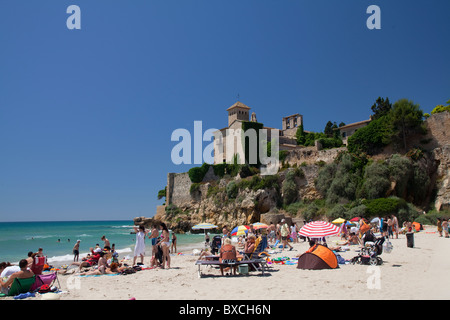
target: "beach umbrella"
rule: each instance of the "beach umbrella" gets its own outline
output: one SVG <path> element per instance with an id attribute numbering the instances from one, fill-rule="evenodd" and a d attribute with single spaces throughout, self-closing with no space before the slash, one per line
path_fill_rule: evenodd
<path id="1" fill-rule="evenodd" d="M 369 222 L 374 223 L 379 223 L 380 219 L 376 217 L 376 218 L 373 219 Z"/>
<path id="2" fill-rule="evenodd" d="M 201 223 L 192 227 L 193 230 L 204 230 L 205 235 L 206 237 L 206 230 L 209 229 L 213 229 L 219 227 L 213 224 L 207 223 Z"/>
<path id="3" fill-rule="evenodd" d="M 246 225 L 236 226 L 231 232 L 231 235 L 234 236 L 242 235 L 247 234 L 250 227 Z"/>
<path id="4" fill-rule="evenodd" d="M 193 230 L 200 230 L 213 229 L 219 227 L 213 224 L 207 223 L 201 223 L 199 224 L 198 224 L 192 227 Z"/>
<path id="5" fill-rule="evenodd" d="M 253 227 L 255 230 L 268 228 L 269 226 L 266 224 L 259 222 L 256 223 L 255 224 L 254 222 Z"/>
<path id="6" fill-rule="evenodd" d="M 339 227 L 331 223 L 323 221 L 314 221 L 305 225 L 300 229 L 299 234 L 306 237 L 313 238 L 320 238 L 334 235 L 339 234 Z"/>
<path id="7" fill-rule="evenodd" d="M 349 220 L 352 222 L 358 222 L 360 219 L 360 217 L 355 217 Z"/>
<path id="8" fill-rule="evenodd" d="M 332 223 L 335 224 L 340 224 L 345 222 L 346 220 L 342 218 L 340 218 L 333 220 Z"/>

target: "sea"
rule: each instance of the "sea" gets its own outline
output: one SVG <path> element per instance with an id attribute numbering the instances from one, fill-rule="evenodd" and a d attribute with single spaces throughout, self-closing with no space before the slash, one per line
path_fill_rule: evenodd
<path id="1" fill-rule="evenodd" d="M 98 245 L 103 247 L 104 243 L 101 238 L 104 234 L 111 244 L 115 244 L 119 257 L 133 257 L 136 238 L 133 227 L 133 222 L 128 220 L 120 221 L 76 221 L 30 222 L 0 222 L 0 262 L 9 262 L 16 265 L 21 259 L 27 258 L 28 251 L 37 252 L 40 247 L 46 256 L 49 265 L 59 266 L 73 262 L 73 248 L 77 240 L 80 240 L 80 259 L 88 254 L 90 248 Z M 204 240 L 204 233 L 195 233 L 177 234 L 177 253 L 198 248 L 203 248 Z M 150 239 L 146 238 L 146 255 L 151 255 L 151 244 Z"/>

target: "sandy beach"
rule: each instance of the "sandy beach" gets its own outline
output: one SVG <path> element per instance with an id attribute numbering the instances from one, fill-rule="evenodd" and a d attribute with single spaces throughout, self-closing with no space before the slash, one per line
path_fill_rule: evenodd
<path id="1" fill-rule="evenodd" d="M 133 298 L 137 300 L 246 300 L 250 299 L 267 300 L 328 299 L 348 300 L 367 299 L 393 300 L 400 299 L 450 299 L 450 280 L 447 275 L 450 268 L 450 239 L 439 237 L 434 226 L 425 226 L 425 230 L 414 234 L 415 248 L 407 248 L 406 235 L 399 235 L 398 239 L 391 239 L 394 249 L 390 254 L 384 253 L 381 256 L 385 262 L 381 266 L 373 267 L 365 265 L 350 264 L 340 265 L 338 269 L 328 270 L 299 270 L 296 265 L 288 265 L 272 264 L 264 276 L 259 272 L 251 272 L 247 275 L 221 276 L 219 268 L 202 266 L 203 277 L 198 278 L 198 267 L 194 264 L 198 257 L 192 254 L 192 250 L 172 255 L 171 269 L 156 269 L 144 270 L 128 275 L 110 275 L 81 277 L 77 275 L 59 275 L 62 293 L 58 294 L 61 300 L 127 300 Z M 278 249 L 270 258 L 285 257 L 293 258 L 307 250 L 309 246 L 307 242 L 295 243 L 292 251 Z M 343 258 L 350 259 L 357 255 L 357 246 L 351 246 L 351 251 L 339 252 Z M 330 247 L 339 241 L 339 237 L 332 237 L 327 240 Z M 150 257 L 146 257 L 144 263 L 149 263 Z M 40 299 L 44 296 L 37 295 L 34 299 Z"/>

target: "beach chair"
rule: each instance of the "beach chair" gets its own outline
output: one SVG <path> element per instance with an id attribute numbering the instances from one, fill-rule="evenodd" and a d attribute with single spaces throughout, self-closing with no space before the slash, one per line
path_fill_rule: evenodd
<path id="1" fill-rule="evenodd" d="M 269 254 L 268 253 L 264 251 L 263 245 L 261 237 L 258 237 L 255 242 L 255 244 L 253 252 L 249 253 L 244 253 L 244 256 L 246 260 L 250 261 L 250 264 L 254 270 L 260 271 L 264 269 L 265 267 L 266 261 L 261 257 L 265 256 L 269 256 Z"/>
<path id="2" fill-rule="evenodd" d="M 262 259 L 257 259 L 249 260 L 245 259 L 243 260 L 238 261 L 231 263 L 229 263 L 221 262 L 217 260 L 197 260 L 195 264 L 198 266 L 198 277 L 201 278 L 202 276 L 201 270 L 201 266 L 214 266 L 221 267 L 219 266 L 228 267 L 233 267 L 246 264 L 249 265 L 257 263 L 261 265 L 261 266 L 258 271 L 261 271 L 263 276 L 264 274 L 266 265 L 266 261 Z"/>
<path id="3" fill-rule="evenodd" d="M 59 289 L 61 286 L 59 282 L 59 280 L 57 276 L 57 272 L 51 272 L 53 273 L 37 275 L 34 283 L 30 289 L 30 291 L 34 291 L 38 289 L 45 284 L 51 287 L 56 283 L 58 284 L 57 288 Z"/>
<path id="4" fill-rule="evenodd" d="M 7 295 L 10 296 L 14 296 L 18 295 L 22 293 L 26 293 L 31 291 L 31 288 L 35 282 L 35 280 L 36 276 L 34 274 L 33 276 L 29 278 L 21 279 L 15 278 L 13 282 L 10 287 Z"/>

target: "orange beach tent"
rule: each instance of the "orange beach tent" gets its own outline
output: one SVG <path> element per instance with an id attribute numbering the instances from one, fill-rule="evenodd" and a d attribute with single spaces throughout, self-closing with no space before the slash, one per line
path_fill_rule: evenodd
<path id="1" fill-rule="evenodd" d="M 412 225 L 414 229 L 418 232 L 421 230 L 423 230 L 423 226 L 419 223 L 417 222 L 413 222 Z"/>
<path id="2" fill-rule="evenodd" d="M 331 250 L 324 246 L 319 244 L 316 244 L 307 251 L 300 256 L 298 260 L 297 269 L 311 269 L 315 270 L 322 269 L 334 269 L 338 267 L 338 262 L 335 254 Z"/>

